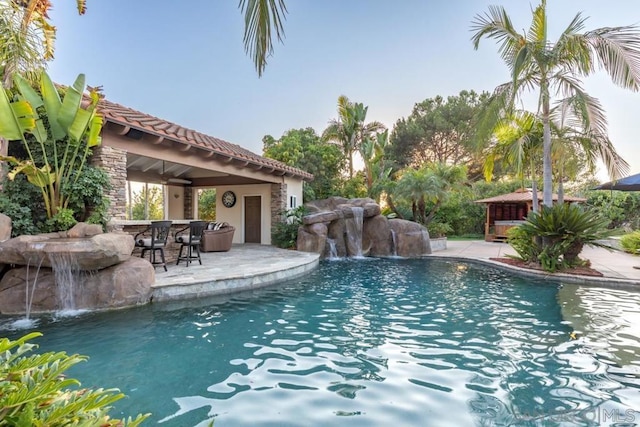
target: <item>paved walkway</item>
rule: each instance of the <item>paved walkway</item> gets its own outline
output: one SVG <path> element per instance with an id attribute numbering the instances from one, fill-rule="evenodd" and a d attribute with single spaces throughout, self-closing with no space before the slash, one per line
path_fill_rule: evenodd
<path id="1" fill-rule="evenodd" d="M 631 255 L 620 251 L 611 251 L 601 248 L 586 246 L 579 257 L 590 260 L 591 266 L 605 276 L 601 278 L 580 278 L 576 279 L 570 275 L 564 274 L 554 274 L 542 273 L 536 275 L 549 276 L 554 276 L 579 282 L 628 285 L 640 285 L 640 269 L 634 267 L 640 267 L 640 257 Z M 479 260 L 488 263 L 490 258 L 504 257 L 508 255 L 517 255 L 512 247 L 506 243 L 480 241 L 480 240 L 472 241 L 448 241 L 446 250 L 434 252 L 431 256 L 438 257 L 450 257 L 464 259 Z"/>

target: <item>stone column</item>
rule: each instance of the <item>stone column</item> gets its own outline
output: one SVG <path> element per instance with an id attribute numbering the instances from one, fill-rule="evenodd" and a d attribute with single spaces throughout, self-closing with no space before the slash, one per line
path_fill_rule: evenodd
<path id="1" fill-rule="evenodd" d="M 287 184 L 283 183 L 278 183 L 276 184 L 271 184 L 271 224 L 272 232 L 276 224 L 283 222 L 285 219 L 285 215 L 287 204 Z"/>
<path id="2" fill-rule="evenodd" d="M 108 146 L 102 145 L 94 148 L 91 160 L 92 165 L 102 168 L 109 175 L 110 179 L 111 189 L 107 191 L 105 195 L 109 198 L 110 204 L 107 213 L 108 217 L 108 221 L 117 220 L 126 220 L 126 198 L 127 188 L 126 151 Z"/>
<path id="3" fill-rule="evenodd" d="M 191 186 L 184 186 L 184 219 L 193 219 L 195 218 L 193 206 L 194 194 L 196 190 Z"/>

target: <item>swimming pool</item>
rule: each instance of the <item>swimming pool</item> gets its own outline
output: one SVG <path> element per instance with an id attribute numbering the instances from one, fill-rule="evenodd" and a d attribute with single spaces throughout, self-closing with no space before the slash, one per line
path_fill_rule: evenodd
<path id="1" fill-rule="evenodd" d="M 124 416 L 142 412 L 154 413 L 145 425 L 180 426 L 203 425 L 214 418 L 216 427 L 234 426 L 397 425 L 602 425 L 640 421 L 640 293 L 519 278 L 486 266 L 433 260 L 377 260 L 326 262 L 305 278 L 255 292 L 215 299 L 159 304 L 129 310 L 42 321 L 37 329 L 45 334 L 38 341 L 41 351 L 58 350 L 89 355 L 90 360 L 69 372 L 87 386 L 118 387 L 129 397 L 116 405 L 113 415 Z M 7 333 L 14 339 L 25 331 Z"/>

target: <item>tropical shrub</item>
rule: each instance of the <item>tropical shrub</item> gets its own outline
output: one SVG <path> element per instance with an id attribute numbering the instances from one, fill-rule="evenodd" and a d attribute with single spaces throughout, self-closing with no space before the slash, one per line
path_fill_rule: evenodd
<path id="1" fill-rule="evenodd" d="M 14 75 L 16 93 L 12 100 L 4 89 L 0 91 L 0 136 L 10 141 L 21 141 L 27 154 L 26 160 L 10 156 L 1 156 L 0 160 L 8 162 L 13 168 L 7 175 L 9 179 L 13 179 L 19 174 L 25 174 L 28 180 L 40 190 L 47 217 L 52 218 L 58 211 L 69 207 L 70 195 L 65 189 L 70 185 L 77 183 L 81 174 L 74 172 L 83 170 L 93 147 L 100 145 L 101 141 L 100 133 L 102 125 L 102 117 L 98 115 L 96 109 L 100 96 L 96 90 L 89 90 L 88 105 L 82 106 L 85 83 L 85 76 L 80 74 L 72 86 L 65 89 L 62 98 L 48 75 L 43 71 L 40 76 L 40 87 L 38 92 L 19 74 Z M 37 149 L 42 155 L 41 159 L 33 155 Z M 62 148 L 62 153 L 56 152 L 60 143 Z"/>
<path id="2" fill-rule="evenodd" d="M 8 216 L 12 219 L 12 237 L 28 234 L 36 234 L 43 228 L 46 217 L 43 206 L 40 200 L 40 194 L 35 186 L 31 185 L 24 176 L 18 176 L 15 180 L 11 181 L 5 179 L 2 184 L 3 190 L 0 194 L 0 212 Z"/>
<path id="3" fill-rule="evenodd" d="M 272 244 L 275 246 L 280 248 L 291 249 L 295 248 L 297 243 L 298 230 L 302 222 L 303 216 L 307 214 L 306 208 L 302 205 L 298 207 L 290 210 L 285 213 L 285 220 L 275 224 L 272 230 Z"/>
<path id="4" fill-rule="evenodd" d="M 508 242 L 514 249 L 517 253 L 520 259 L 528 263 L 538 264 L 538 257 L 540 254 L 540 245 L 536 244 L 535 241 L 536 236 L 532 234 L 530 230 L 518 226 L 509 228 L 506 233 L 507 235 Z"/>
<path id="5" fill-rule="evenodd" d="M 578 256 L 585 244 L 607 247 L 598 243 L 597 241 L 613 235 L 615 231 L 607 229 L 608 220 L 602 218 L 592 211 L 585 210 L 576 205 L 564 204 L 551 207 L 543 207 L 539 213 L 530 212 L 525 222 L 516 228 L 520 230 L 509 233 L 509 241 L 524 261 L 539 263 L 544 270 L 553 272 L 566 268 L 574 267 L 583 263 Z"/>
<path id="6" fill-rule="evenodd" d="M 77 180 L 72 180 L 63 190 L 69 197 L 68 209 L 62 209 L 63 213 L 47 219 L 44 203 L 39 188 L 28 181 L 26 175 L 22 174 L 15 176 L 13 180 L 5 179 L 2 183 L 3 190 L 0 194 L 0 211 L 12 219 L 12 236 L 32 234 L 54 231 L 66 230 L 79 221 L 105 226 L 108 219 L 107 215 L 109 204 L 109 200 L 105 193 L 110 187 L 109 177 L 104 170 L 86 164 L 80 172 L 74 171 L 79 176 Z M 18 158 L 28 158 L 23 146 L 12 144 L 9 147 L 9 155 Z M 33 147 L 31 152 L 36 161 L 44 156 L 37 147 Z M 46 148 L 50 156 L 55 151 L 50 146 Z M 69 210 L 74 218 L 68 218 Z M 58 149 L 63 145 L 59 142 Z M 62 217 L 68 217 L 63 222 Z"/>
<path id="7" fill-rule="evenodd" d="M 59 210 L 54 216 L 46 220 L 45 225 L 46 231 L 50 232 L 55 231 L 64 231 L 68 230 L 74 226 L 77 222 L 73 215 L 73 210 L 66 208 L 64 208 Z"/>
<path id="8" fill-rule="evenodd" d="M 348 198 L 362 198 L 368 196 L 367 188 L 365 184 L 365 179 L 364 175 L 360 170 L 352 178 L 342 181 L 341 186 L 338 193 L 343 197 Z"/>
<path id="9" fill-rule="evenodd" d="M 588 191 L 586 194 L 587 200 L 586 204 L 601 216 L 609 221 L 609 228 L 640 229 L 640 194 L 636 192 L 604 191 Z"/>
<path id="10" fill-rule="evenodd" d="M 75 364 L 88 360 L 85 356 L 67 354 L 63 352 L 38 354 L 30 353 L 38 346 L 27 342 L 42 334 L 35 332 L 13 341 L 6 338 L 0 338 L 0 426 L 126 426 L 135 427 L 150 415 L 139 415 L 134 419 L 122 420 L 109 418 L 108 413 L 113 403 L 125 396 L 116 389 L 87 389 L 79 388 L 80 382 L 63 374 Z"/>
<path id="11" fill-rule="evenodd" d="M 109 199 L 103 194 L 111 188 L 109 176 L 103 169 L 88 165 L 80 171 L 74 172 L 74 176 L 62 190 L 69 197 L 68 207 L 73 213 L 75 220 L 106 226 L 109 203 Z M 76 179 L 75 174 L 78 175 Z"/>
<path id="12" fill-rule="evenodd" d="M 428 224 L 427 228 L 429 232 L 429 236 L 432 238 L 437 238 L 444 237 L 453 231 L 453 228 L 448 223 L 444 222 L 433 221 Z"/>
<path id="13" fill-rule="evenodd" d="M 640 253 L 640 229 L 633 232 L 626 234 L 620 238 L 620 242 L 623 249 L 626 252 L 636 255 Z"/>

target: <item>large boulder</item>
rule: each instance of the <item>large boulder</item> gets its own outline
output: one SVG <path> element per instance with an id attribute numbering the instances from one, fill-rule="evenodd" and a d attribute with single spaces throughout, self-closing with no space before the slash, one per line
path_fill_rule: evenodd
<path id="1" fill-rule="evenodd" d="M 346 234 L 346 225 L 344 217 L 332 222 L 328 226 L 328 239 L 332 239 L 331 240 L 336 251 L 335 255 L 341 258 L 347 256 L 347 248 L 345 236 Z M 324 252 L 326 253 L 321 253 L 324 258 L 329 257 L 329 252 Z"/>
<path id="2" fill-rule="evenodd" d="M 388 221 L 389 226 L 395 235 L 397 256 L 406 257 L 416 257 L 428 254 L 431 254 L 431 249 L 429 235 L 427 229 L 419 224 L 414 222 L 400 219 L 392 219 Z"/>
<path id="3" fill-rule="evenodd" d="M 151 297 L 151 287 L 155 281 L 155 272 L 153 266 L 146 260 L 139 258 L 131 258 L 121 263 L 95 272 L 76 272 L 79 276 L 73 291 L 73 309 L 103 309 L 128 307 L 148 303 Z M 21 267 L 10 270 L 0 281 L 0 314 L 24 314 L 26 307 L 26 294 L 32 295 L 31 312 L 35 313 L 52 312 L 64 309 L 59 300 L 56 280 L 56 276 L 50 268 Z"/>
<path id="4" fill-rule="evenodd" d="M 310 213 L 303 218 L 304 226 L 299 229 L 297 250 L 319 253 L 324 258 L 354 256 L 391 256 L 416 257 L 431 253 L 429 236 L 425 227 L 413 222 L 398 219 L 393 227 L 388 219 L 381 215 L 381 207 L 371 198 L 349 199 L 338 197 L 332 197 L 327 199 L 310 202 L 304 205 Z"/>
<path id="5" fill-rule="evenodd" d="M 388 219 L 381 215 L 377 215 L 364 222 L 362 244 L 364 248 L 368 248 L 368 252 L 370 256 L 384 257 L 388 256 L 395 255 L 394 246 L 394 241 L 391 233 Z"/>
<path id="6" fill-rule="evenodd" d="M 56 233 L 51 233 L 32 236 L 24 235 L 0 243 L 0 259 L 9 264 L 49 267 L 58 262 L 70 262 L 76 270 L 100 270 L 128 260 L 134 248 L 134 243 L 132 235 L 121 233 L 111 233 L 97 234 L 90 237 L 69 238 L 63 237 Z"/>
<path id="7" fill-rule="evenodd" d="M 298 230 L 297 245 L 297 250 L 306 252 L 317 253 L 322 253 L 325 251 L 325 247 L 327 243 L 327 226 L 322 223 L 313 223 L 315 224 L 300 226 Z"/>
<path id="8" fill-rule="evenodd" d="M 10 217 L 1 213 L 0 214 L 0 242 L 6 241 L 11 238 L 12 226 L 12 221 Z"/>
<path id="9" fill-rule="evenodd" d="M 367 198 L 361 198 L 349 199 L 335 196 L 329 198 L 305 203 L 305 206 L 310 213 L 324 212 L 340 210 L 341 205 L 357 207 L 364 207 L 367 205 L 378 205 L 373 199 Z"/>

